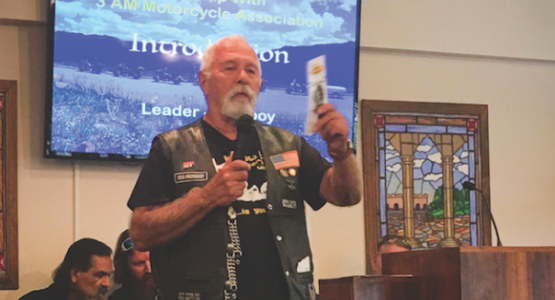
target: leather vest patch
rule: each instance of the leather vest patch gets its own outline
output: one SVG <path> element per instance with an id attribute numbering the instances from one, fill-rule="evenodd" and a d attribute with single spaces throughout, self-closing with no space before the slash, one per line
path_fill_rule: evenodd
<path id="1" fill-rule="evenodd" d="M 208 179 L 208 172 L 204 171 L 189 171 L 187 172 L 183 172 L 175 173 L 174 176 L 174 181 L 176 184 L 188 182 L 207 181 Z"/>

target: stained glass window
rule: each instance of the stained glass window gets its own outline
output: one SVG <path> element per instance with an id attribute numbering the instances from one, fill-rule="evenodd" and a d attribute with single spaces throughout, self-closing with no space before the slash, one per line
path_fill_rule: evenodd
<path id="1" fill-rule="evenodd" d="M 462 188 L 465 181 L 476 182 L 476 166 L 478 159 L 477 147 L 479 119 L 475 116 L 448 115 L 413 113 L 385 113 L 374 115 L 374 124 L 377 129 L 377 156 L 379 168 L 379 219 L 381 237 L 390 234 L 410 237 L 416 248 L 436 248 L 442 243 L 457 243 L 465 246 L 478 245 L 476 198 L 475 192 Z M 450 212 L 445 213 L 445 204 Z"/>

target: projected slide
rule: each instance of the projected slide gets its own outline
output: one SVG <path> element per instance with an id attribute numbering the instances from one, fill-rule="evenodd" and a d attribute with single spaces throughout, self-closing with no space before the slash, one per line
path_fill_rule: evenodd
<path id="1" fill-rule="evenodd" d="M 198 81 L 198 74 L 203 53 L 209 45 L 227 35 L 242 34 L 256 51 L 261 62 L 263 83 L 256 110 L 255 119 L 265 124 L 281 127 L 304 137 L 327 158 L 326 143 L 316 134 L 307 136 L 303 135 L 308 107 L 306 84 L 306 61 L 322 55 L 326 55 L 328 100 L 347 118 L 352 138 L 355 104 L 358 15 L 358 0 L 333 1 L 307 0 L 103 0 L 57 0 L 55 4 L 51 131 L 47 141 L 51 155 L 68 156 L 74 153 L 97 153 L 104 157 L 112 153 L 140 158 L 148 154 L 154 135 L 186 125 L 200 118 L 207 110 L 207 104 Z"/>

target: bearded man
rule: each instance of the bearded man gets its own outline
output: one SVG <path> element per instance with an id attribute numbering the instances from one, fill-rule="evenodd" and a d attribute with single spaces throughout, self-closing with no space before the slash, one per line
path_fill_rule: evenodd
<path id="1" fill-rule="evenodd" d="M 48 288 L 31 292 L 23 296 L 20 300 L 96 300 L 105 299 L 110 283 L 109 279 L 113 271 L 111 255 L 112 251 L 107 245 L 99 241 L 88 238 L 84 238 L 72 244 L 69 248 L 60 266 L 54 271 L 53 282 Z"/>
<path id="2" fill-rule="evenodd" d="M 150 256 L 150 251 L 140 251 L 135 248 L 133 242 L 129 236 L 129 231 L 126 230 L 120 234 L 117 243 L 114 258 L 114 283 L 120 286 L 108 297 L 108 300 L 153 300 L 158 299 L 156 285 L 151 271 Z"/>
<path id="3" fill-rule="evenodd" d="M 258 94 L 262 84 L 260 63 L 254 50 L 242 36 L 228 36 L 210 46 L 205 52 L 199 74 L 199 82 L 208 103 L 208 111 L 201 119 L 187 126 L 157 136 L 128 203 L 133 212 L 130 227 L 130 234 L 136 248 L 142 251 L 150 250 L 153 272 L 163 299 L 198 300 L 279 300 L 316 299 L 313 283 L 313 264 L 306 225 L 304 201 L 316 211 L 328 202 L 340 206 L 354 205 L 361 200 L 361 175 L 348 140 L 348 127 L 345 118 L 329 104 L 321 105 L 317 111 L 320 117 L 313 130 L 321 135 L 328 145 L 328 152 L 335 161 L 331 165 L 303 139 L 285 130 L 256 122 L 237 144 L 238 120 L 243 114 L 253 116 Z M 238 145 L 241 149 L 239 159 L 233 159 Z"/>

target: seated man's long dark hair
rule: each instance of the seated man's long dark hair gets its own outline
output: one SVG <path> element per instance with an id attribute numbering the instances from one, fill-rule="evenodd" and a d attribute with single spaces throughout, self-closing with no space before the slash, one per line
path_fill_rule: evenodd
<path id="1" fill-rule="evenodd" d="M 111 256 L 112 250 L 107 245 L 94 239 L 84 238 L 72 244 L 68 250 L 61 265 L 55 270 L 53 275 L 54 285 L 60 292 L 67 293 L 69 292 L 71 281 L 71 270 L 76 269 L 85 272 L 87 272 L 92 265 L 93 255 L 101 257 Z"/>
<path id="2" fill-rule="evenodd" d="M 114 283 L 124 284 L 125 281 L 129 279 L 131 275 L 129 270 L 128 263 L 128 258 L 132 255 L 134 250 L 131 242 L 131 248 L 125 251 L 122 245 L 129 237 L 129 232 L 130 231 L 126 230 L 121 233 L 116 244 L 115 252 L 114 257 Z"/>

